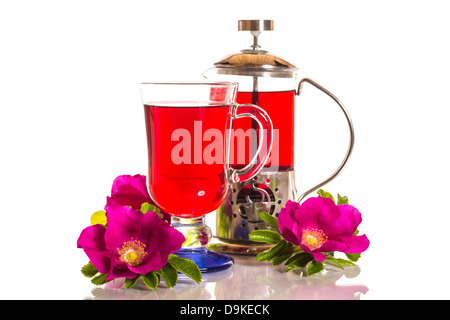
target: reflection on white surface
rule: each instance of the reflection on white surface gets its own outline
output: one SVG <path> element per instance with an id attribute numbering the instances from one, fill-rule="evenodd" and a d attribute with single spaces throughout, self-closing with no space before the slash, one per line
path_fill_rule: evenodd
<path id="1" fill-rule="evenodd" d="M 97 299 L 102 300 L 106 299 L 120 300 L 124 299 L 151 300 L 242 300 L 265 299 L 274 300 L 316 300 L 320 299 L 327 300 L 335 299 L 344 300 L 350 300 L 359 299 L 361 294 L 365 294 L 368 290 L 367 286 L 360 284 L 339 283 L 350 279 L 354 280 L 360 273 L 359 267 L 345 267 L 345 271 L 329 267 L 319 274 L 307 277 L 303 275 L 301 270 L 295 270 L 287 273 L 283 272 L 282 267 L 275 267 L 270 264 L 257 262 L 253 256 L 233 256 L 236 262 L 232 269 L 210 275 L 204 275 L 201 283 L 197 284 L 189 279 L 180 279 L 174 288 L 166 288 L 162 282 L 156 290 L 147 289 L 140 281 L 132 289 L 126 289 L 122 286 L 124 281 L 119 279 L 104 286 L 93 288 L 90 296 L 86 296 L 85 299 Z"/>

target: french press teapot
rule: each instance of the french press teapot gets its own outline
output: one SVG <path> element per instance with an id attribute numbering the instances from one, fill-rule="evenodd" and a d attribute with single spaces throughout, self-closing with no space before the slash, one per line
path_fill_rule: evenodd
<path id="1" fill-rule="evenodd" d="M 255 104 L 264 109 L 270 117 L 273 125 L 273 142 L 271 154 L 260 173 L 249 181 L 235 183 L 230 186 L 226 200 L 216 213 L 216 239 L 209 245 L 210 249 L 227 253 L 244 254 L 256 254 L 271 246 L 249 241 L 249 234 L 255 230 L 264 230 L 269 228 L 259 215 L 262 211 L 277 216 L 283 206 L 290 200 L 301 202 L 307 195 L 334 179 L 342 170 L 346 164 L 352 151 L 354 142 L 354 132 L 351 119 L 345 108 L 335 95 L 314 81 L 308 78 L 297 80 L 298 69 L 291 63 L 262 49 L 259 44 L 258 38 L 262 31 L 272 31 L 274 26 L 273 20 L 238 20 L 238 31 L 249 31 L 253 37 L 253 43 L 250 48 L 228 56 L 203 73 L 206 79 L 238 82 L 237 104 Z M 330 97 L 340 107 L 346 118 L 350 132 L 350 139 L 347 152 L 342 162 L 333 174 L 315 186 L 298 195 L 295 182 L 294 153 L 294 126 L 295 98 L 300 95 L 304 83 L 312 85 Z M 254 131 L 258 127 L 255 120 L 248 119 L 235 124 L 232 131 L 231 162 L 237 167 L 242 167 L 255 152 L 258 136 Z"/>

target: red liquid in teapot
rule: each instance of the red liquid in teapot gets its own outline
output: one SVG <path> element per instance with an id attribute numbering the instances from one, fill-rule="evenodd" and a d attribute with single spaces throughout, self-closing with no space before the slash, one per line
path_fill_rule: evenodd
<path id="1" fill-rule="evenodd" d="M 290 91 L 268 92 L 238 92 L 237 97 L 237 103 L 242 104 L 256 103 L 268 113 L 272 121 L 274 132 L 274 140 L 271 155 L 263 170 L 267 170 L 271 167 L 270 171 L 284 171 L 293 170 L 294 166 L 294 110 L 295 90 Z M 247 119 L 236 119 L 233 129 L 240 128 L 244 130 L 252 127 L 251 120 Z M 245 164 L 250 160 L 247 158 Z M 259 96 L 254 97 L 254 93 Z"/>

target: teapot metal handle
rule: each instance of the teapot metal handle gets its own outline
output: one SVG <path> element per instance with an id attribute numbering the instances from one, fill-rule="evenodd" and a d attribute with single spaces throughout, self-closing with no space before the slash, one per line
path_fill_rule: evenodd
<path id="1" fill-rule="evenodd" d="M 350 132 L 350 138 L 348 147 L 347 152 L 343 160 L 335 172 L 325 180 L 302 194 L 298 197 L 297 202 L 301 202 L 304 198 L 306 196 L 312 192 L 326 184 L 335 178 L 342 170 L 345 166 L 348 161 L 354 146 L 354 130 L 352 122 L 350 116 L 348 112 L 338 98 L 325 88 L 320 85 L 314 81 L 308 78 L 303 78 L 299 83 L 297 93 L 298 96 L 300 94 L 302 89 L 303 83 L 307 82 L 323 92 L 333 99 L 339 106 L 346 118 Z"/>

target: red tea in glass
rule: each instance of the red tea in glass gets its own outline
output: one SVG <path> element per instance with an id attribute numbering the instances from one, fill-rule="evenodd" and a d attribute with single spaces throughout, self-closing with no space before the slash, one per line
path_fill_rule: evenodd
<path id="1" fill-rule="evenodd" d="M 228 187 L 228 173 L 226 165 L 228 146 L 224 145 L 229 139 L 224 139 L 230 127 L 232 105 L 203 105 L 199 102 L 180 103 L 176 106 L 164 105 L 144 105 L 149 154 L 149 185 L 152 195 L 160 207 L 174 215 L 188 218 L 204 215 L 217 209 L 225 198 Z"/>

